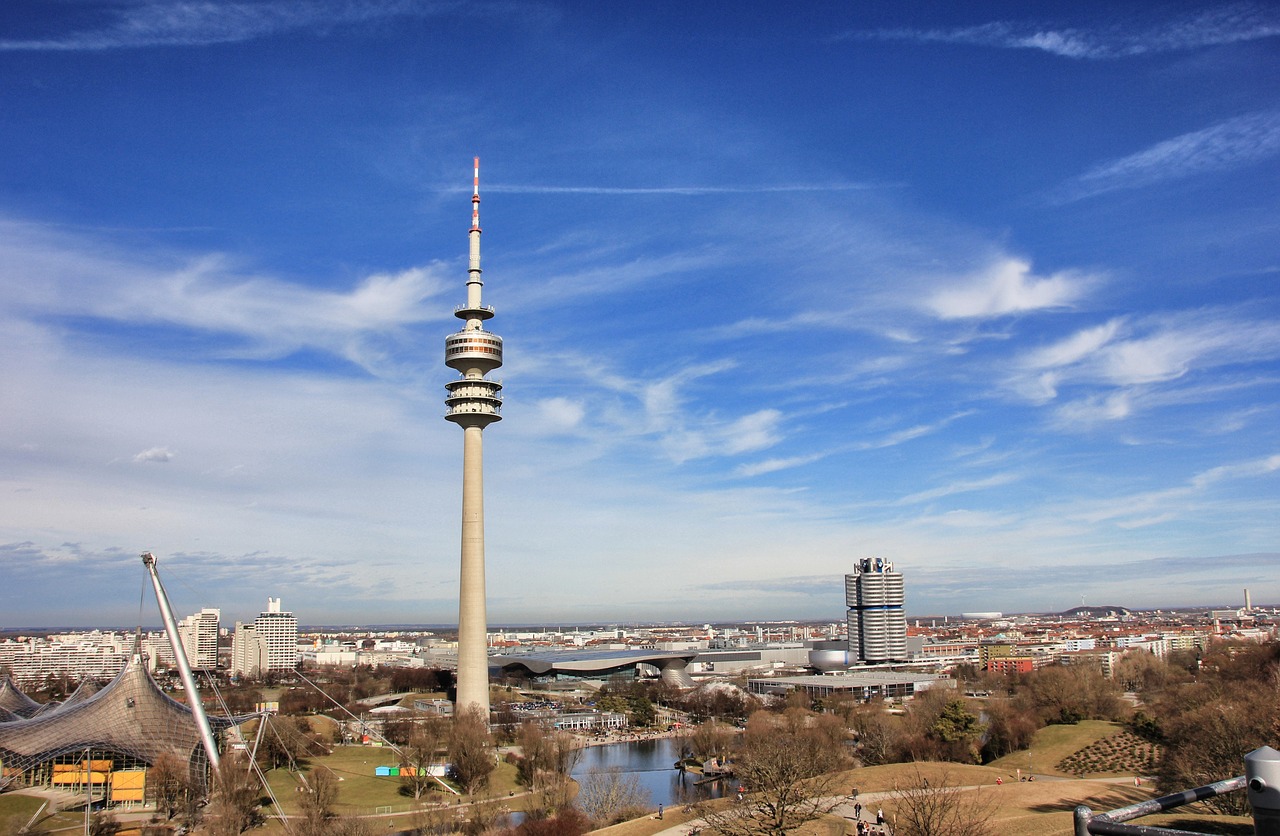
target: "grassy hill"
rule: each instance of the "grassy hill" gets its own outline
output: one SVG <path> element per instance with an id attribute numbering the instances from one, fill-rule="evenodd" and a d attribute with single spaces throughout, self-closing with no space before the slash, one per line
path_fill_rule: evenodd
<path id="1" fill-rule="evenodd" d="M 1019 770 L 1024 774 L 1034 774 L 1040 776 L 1073 777 L 1070 773 L 1059 769 L 1059 764 L 1071 755 L 1123 730 L 1123 725 L 1113 722 L 1088 720 L 1072 725 L 1051 725 L 1038 730 L 1029 749 L 1011 754 L 992 762 L 989 766 L 1001 770 L 1006 776 L 1013 775 L 1015 780 Z"/>

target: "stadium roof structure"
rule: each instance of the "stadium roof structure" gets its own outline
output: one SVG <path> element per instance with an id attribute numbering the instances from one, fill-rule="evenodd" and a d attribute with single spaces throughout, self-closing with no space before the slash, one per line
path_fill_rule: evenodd
<path id="1" fill-rule="evenodd" d="M 663 680 L 682 688 L 691 688 L 694 684 L 687 674 L 687 665 L 698 655 L 696 651 L 668 651 L 621 649 L 623 650 L 579 651 L 573 650 L 540 652 L 491 657 L 490 663 L 501 667 L 504 673 L 514 675 L 601 679 L 616 674 L 634 672 L 637 665 L 644 664 L 658 669 Z"/>
<path id="2" fill-rule="evenodd" d="M 63 756 L 91 751 L 96 755 L 108 753 L 152 765 L 165 752 L 175 755 L 192 768 L 206 760 L 193 713 L 189 707 L 165 695 L 151 677 L 140 654 L 135 652 L 120 673 L 108 684 L 95 692 L 94 686 L 82 686 L 65 701 L 26 718 L 0 722 L 0 759 L 7 777 Z M 211 724 L 220 732 L 249 718 L 210 717 Z M 13 689 L 25 699 L 31 699 Z"/>
<path id="3" fill-rule="evenodd" d="M 20 718 L 30 717 L 41 711 L 43 705 L 29 697 L 15 686 L 9 676 L 0 677 L 0 710 Z M 3 722 L 4 714 L 0 714 L 0 722 Z"/>

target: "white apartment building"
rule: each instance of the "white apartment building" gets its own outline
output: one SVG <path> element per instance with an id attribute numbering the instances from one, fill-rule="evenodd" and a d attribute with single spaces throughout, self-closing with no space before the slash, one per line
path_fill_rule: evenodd
<path id="1" fill-rule="evenodd" d="M 261 613 L 251 625 L 237 622 L 232 644 L 232 674 L 236 676 L 258 676 L 269 671 L 282 671 L 293 670 L 299 662 L 298 643 L 298 622 L 294 613 L 282 610 L 280 598 L 268 598 L 268 610 Z"/>
<path id="2" fill-rule="evenodd" d="M 178 625 L 179 633 L 189 664 L 193 669 L 213 671 L 217 668 L 220 610 L 216 608 L 202 608 L 199 612 L 185 618 Z"/>
<path id="3" fill-rule="evenodd" d="M 76 681 L 91 680 L 106 681 L 115 677 L 131 656 L 136 641 L 147 659 L 150 670 L 155 670 L 157 662 L 172 663 L 173 657 L 167 636 L 163 633 L 148 633 L 140 637 L 130 634 L 94 630 L 78 633 L 57 634 L 47 637 L 31 637 L 0 642 L 0 667 L 7 668 L 14 682 L 23 687 L 40 685 L 52 676 Z"/>

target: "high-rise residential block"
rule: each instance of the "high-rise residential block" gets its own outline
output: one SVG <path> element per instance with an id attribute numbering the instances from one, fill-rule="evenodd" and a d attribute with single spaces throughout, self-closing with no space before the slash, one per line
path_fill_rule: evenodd
<path id="1" fill-rule="evenodd" d="M 192 669 L 212 671 L 216 669 L 218 661 L 218 646 L 220 615 L 220 610 L 216 608 L 202 608 L 201 611 L 185 618 L 177 624 L 184 650 Z"/>
<path id="2" fill-rule="evenodd" d="M 268 598 L 268 610 L 260 613 L 252 624 L 237 623 L 232 645 L 232 674 L 239 676 L 257 676 L 270 671 L 294 670 L 298 662 L 298 622 L 294 613 L 282 610 L 280 598 Z"/>

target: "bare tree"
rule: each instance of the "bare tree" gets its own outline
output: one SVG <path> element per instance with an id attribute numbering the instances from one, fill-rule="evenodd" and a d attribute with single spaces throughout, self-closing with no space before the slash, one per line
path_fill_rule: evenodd
<path id="1" fill-rule="evenodd" d="M 211 819 L 209 829 L 212 836 L 235 836 L 259 822 L 260 788 L 256 778 L 248 774 L 246 761 L 235 755 L 223 757 L 221 765 L 215 776 L 215 787 L 210 806 Z"/>
<path id="2" fill-rule="evenodd" d="M 870 766 L 893 762 L 897 756 L 903 734 L 900 720 L 885 713 L 881 704 L 876 703 L 858 710 L 851 716 L 851 726 L 858 742 L 858 754 L 863 764 Z"/>
<path id="3" fill-rule="evenodd" d="M 909 780 L 892 791 L 890 806 L 895 819 L 895 836 L 989 836 L 994 832 L 991 823 L 998 804 L 993 790 L 986 788 L 967 790 L 956 786 L 949 772 L 945 771 L 929 780 L 917 768 Z"/>
<path id="4" fill-rule="evenodd" d="M 430 771 L 437 761 L 437 754 L 445 748 L 447 737 L 447 725 L 445 719 L 438 717 L 429 717 L 413 727 L 406 745 L 401 748 L 402 762 L 400 771 L 402 790 L 419 800 L 428 789 L 436 784 L 437 780 Z"/>
<path id="5" fill-rule="evenodd" d="M 813 724 L 814 715 L 806 710 L 792 708 L 782 717 L 759 711 L 750 718 L 741 751 L 734 761 L 736 778 L 748 793 L 740 804 L 707 814 L 708 827 L 725 836 L 747 836 L 751 834 L 784 834 L 831 811 L 841 800 L 835 796 L 836 771 L 847 765 L 841 748 L 833 747 L 824 731 Z"/>
<path id="6" fill-rule="evenodd" d="M 147 789 L 153 796 L 157 809 L 166 811 L 167 818 L 173 819 L 179 809 L 183 809 L 186 794 L 192 791 L 188 767 L 182 758 L 172 752 L 162 752 L 147 772 L 146 783 Z"/>
<path id="7" fill-rule="evenodd" d="M 488 729 L 487 719 L 478 707 L 472 705 L 463 713 L 455 717 L 449 744 L 449 755 L 457 781 L 467 795 L 487 785 L 490 775 L 496 767 L 492 742 Z"/>
<path id="8" fill-rule="evenodd" d="M 695 755 L 703 759 L 712 758 L 724 758 L 729 754 L 736 740 L 737 735 L 732 727 L 714 720 L 710 720 L 697 726 L 690 737 L 690 747 Z"/>
<path id="9" fill-rule="evenodd" d="M 522 757 L 518 765 L 518 777 L 528 787 L 535 790 L 559 783 L 567 777 L 580 758 L 582 752 L 574 743 L 570 735 L 560 731 L 548 732 L 535 723 L 528 722 L 521 725 L 517 734 L 517 741 L 521 749 Z"/>
<path id="10" fill-rule="evenodd" d="M 428 806 L 416 808 L 410 817 L 410 829 L 424 836 L 443 836 L 453 831 L 454 812 L 448 807 L 443 805 L 428 805 Z"/>
<path id="11" fill-rule="evenodd" d="M 605 826 L 634 818 L 646 813 L 651 803 L 650 795 L 634 774 L 627 774 L 615 769 L 589 773 L 580 782 L 580 790 L 576 800 L 577 806 L 598 826 Z"/>
<path id="12" fill-rule="evenodd" d="M 324 766 L 311 771 L 307 777 L 306 791 L 301 797 L 299 803 L 302 819 L 298 829 L 300 836 L 329 836 L 330 824 L 336 815 L 335 810 L 338 794 L 338 782 L 333 772 Z"/>

